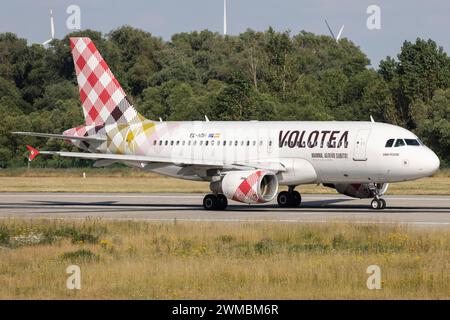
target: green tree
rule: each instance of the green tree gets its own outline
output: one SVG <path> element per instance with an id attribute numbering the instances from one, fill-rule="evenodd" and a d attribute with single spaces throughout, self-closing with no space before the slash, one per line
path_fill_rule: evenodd
<path id="1" fill-rule="evenodd" d="M 425 143 L 438 154 L 442 161 L 442 166 L 448 166 L 450 163 L 450 121 L 449 117 L 450 113 L 450 88 L 443 90 L 441 89 L 436 91 L 428 106 L 423 104 L 421 108 L 423 113 L 424 120 L 419 122 L 416 131 L 419 136 L 421 136 Z"/>
<path id="2" fill-rule="evenodd" d="M 390 85 L 398 116 L 399 124 L 404 125 L 411 129 L 417 128 L 418 120 L 413 117 L 417 113 L 412 109 L 416 105 L 414 101 L 420 100 L 428 104 L 432 99 L 436 90 L 448 88 L 450 84 L 450 59 L 444 51 L 442 47 L 438 47 L 436 43 L 430 39 L 427 41 L 418 38 L 415 43 L 405 41 L 398 56 L 398 62 L 389 57 L 385 60 L 380 62 L 380 67 L 379 72 Z"/>

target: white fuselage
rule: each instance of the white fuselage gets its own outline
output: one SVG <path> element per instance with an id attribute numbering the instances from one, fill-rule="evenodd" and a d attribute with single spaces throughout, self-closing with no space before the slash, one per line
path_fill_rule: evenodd
<path id="1" fill-rule="evenodd" d="M 251 164 L 256 162 L 280 163 L 287 169 L 277 174 L 280 185 L 296 185 L 308 183 L 362 183 L 371 182 L 382 183 L 416 179 L 430 175 L 439 168 L 439 160 L 433 151 L 423 145 L 413 133 L 400 127 L 383 123 L 369 122 L 307 121 L 286 121 L 206 122 L 195 121 L 191 122 L 156 122 L 157 137 L 153 139 L 143 155 L 164 157 L 170 159 L 178 159 L 182 164 L 182 159 L 192 159 L 198 162 L 211 162 L 227 164 Z M 209 180 L 208 166 L 195 168 L 190 171 L 177 165 L 159 166 L 149 166 L 145 169 L 178 178 L 197 180 Z M 392 147 L 385 147 L 389 139 L 394 139 Z M 129 149 L 126 153 L 132 154 L 136 151 Z M 402 139 L 403 143 L 396 143 L 397 139 Z M 404 143 L 406 138 L 409 144 Z"/>

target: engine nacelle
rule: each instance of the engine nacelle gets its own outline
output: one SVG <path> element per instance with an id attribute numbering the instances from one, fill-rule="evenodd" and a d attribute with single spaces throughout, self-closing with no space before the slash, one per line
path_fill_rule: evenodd
<path id="1" fill-rule="evenodd" d="M 375 197 L 374 189 L 369 187 L 369 184 L 364 184 L 358 183 L 356 184 L 334 184 L 330 185 L 328 184 L 324 186 L 335 188 L 339 193 L 355 198 L 371 198 Z M 387 191 L 388 187 L 388 182 L 383 184 L 377 184 L 376 187 L 378 194 L 381 195 Z"/>
<path id="2" fill-rule="evenodd" d="M 226 174 L 221 181 L 211 182 L 211 190 L 216 193 L 222 193 L 229 199 L 246 203 L 263 203 L 271 201 L 277 195 L 278 187 L 278 180 L 275 174 L 269 171 L 261 170 L 248 170 L 244 171 L 231 171 Z"/>

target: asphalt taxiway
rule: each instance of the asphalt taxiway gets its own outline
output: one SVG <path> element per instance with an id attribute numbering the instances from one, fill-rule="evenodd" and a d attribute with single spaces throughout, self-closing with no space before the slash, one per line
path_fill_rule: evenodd
<path id="1" fill-rule="evenodd" d="M 388 207 L 383 210 L 374 210 L 369 208 L 370 199 L 353 199 L 339 195 L 317 195 L 307 194 L 303 195 L 302 207 L 296 208 L 279 208 L 275 201 L 260 205 L 248 205 L 231 201 L 226 211 L 205 211 L 202 206 L 203 194 L 138 194 L 122 193 L 118 194 L 98 193 L 0 193 L 0 218 L 65 218 L 78 219 L 87 217 L 124 220 L 124 219 L 139 220 L 169 221 L 176 219 L 180 221 L 236 221 L 314 222 L 350 221 L 356 223 L 401 223 L 425 226 L 445 226 L 450 227 L 450 196 L 384 196 Z"/>

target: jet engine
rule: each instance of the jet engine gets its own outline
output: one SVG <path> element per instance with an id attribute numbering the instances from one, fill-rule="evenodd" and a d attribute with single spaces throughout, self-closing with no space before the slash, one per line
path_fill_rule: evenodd
<path id="1" fill-rule="evenodd" d="M 388 183 L 371 185 L 366 183 L 364 184 L 358 183 L 356 184 L 324 184 L 324 186 L 335 188 L 339 193 L 355 198 L 371 198 L 375 197 L 376 193 L 380 195 L 384 194 L 387 190 L 388 186 Z"/>
<path id="2" fill-rule="evenodd" d="M 222 193 L 229 199 L 241 202 L 253 204 L 256 203 L 263 203 L 271 201 L 276 196 L 278 189 L 278 180 L 275 174 L 269 171 L 261 170 L 246 170 L 244 171 L 230 171 L 224 176 L 222 180 L 213 182 L 211 184 L 211 190 L 215 193 Z"/>

